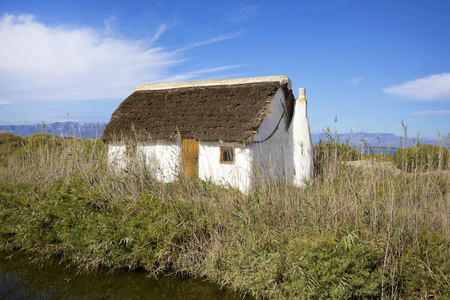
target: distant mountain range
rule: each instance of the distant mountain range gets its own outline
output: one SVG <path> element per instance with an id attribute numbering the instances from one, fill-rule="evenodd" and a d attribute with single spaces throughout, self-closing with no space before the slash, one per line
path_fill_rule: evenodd
<path id="1" fill-rule="evenodd" d="M 0 132 L 10 132 L 14 134 L 25 136 L 29 136 L 38 133 L 42 132 L 59 136 L 70 137 L 89 138 L 93 139 L 100 138 L 101 134 L 106 126 L 106 123 L 70 122 L 54 122 L 56 123 L 45 124 L 45 123 L 33 125 L 0 125 Z"/>
<path id="2" fill-rule="evenodd" d="M 405 137 L 401 137 L 390 133 L 375 133 L 357 132 L 355 133 L 350 133 L 338 134 L 338 138 L 340 143 L 348 142 L 350 146 L 359 147 L 383 147 L 398 148 L 404 146 L 410 147 L 411 146 L 418 143 L 422 144 L 439 145 L 439 139 L 421 138 L 417 139 L 417 137 L 408 137 L 408 140 L 406 141 Z M 318 144 L 321 140 L 325 141 L 329 141 L 334 138 L 329 136 L 325 133 L 319 133 L 317 134 L 312 134 L 313 143 Z"/>
<path id="3" fill-rule="evenodd" d="M 31 125 L 0 125 L 0 132 L 10 132 L 17 135 L 28 136 L 41 132 L 52 134 L 59 136 L 70 137 L 88 138 L 95 139 L 100 137 L 107 123 L 70 122 L 54 122 L 56 123 Z M 398 147 L 405 146 L 406 142 L 404 137 L 400 137 L 389 133 L 374 133 L 358 132 L 356 133 L 350 133 L 338 134 L 339 141 L 342 143 L 347 142 L 352 146 L 357 147 L 362 145 L 365 147 L 389 147 L 393 148 Z M 330 137 L 325 133 L 317 133 L 312 135 L 313 144 L 318 144 L 321 140 L 328 141 L 334 137 Z M 438 139 L 420 138 L 419 143 L 424 144 L 439 145 Z M 417 137 L 408 139 L 407 147 L 417 143 Z"/>

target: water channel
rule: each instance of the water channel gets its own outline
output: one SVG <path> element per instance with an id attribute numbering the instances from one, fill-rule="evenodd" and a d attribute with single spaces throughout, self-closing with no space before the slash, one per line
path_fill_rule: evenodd
<path id="1" fill-rule="evenodd" d="M 226 300 L 247 299 L 232 291 L 223 289 L 216 284 L 201 279 L 183 278 L 175 276 L 163 276 L 157 279 L 150 278 L 146 272 L 128 272 L 124 270 L 115 270 L 111 273 L 107 270 L 100 270 L 83 274 L 79 269 L 67 267 L 67 265 L 56 260 L 49 260 L 43 261 L 38 264 L 32 262 L 26 254 L 19 252 L 0 252 L 0 299 L 222 299 Z"/>
<path id="2" fill-rule="evenodd" d="M 398 150 L 395 148 L 364 148 L 354 147 L 354 149 L 363 154 L 379 154 L 388 155 L 392 155 Z"/>

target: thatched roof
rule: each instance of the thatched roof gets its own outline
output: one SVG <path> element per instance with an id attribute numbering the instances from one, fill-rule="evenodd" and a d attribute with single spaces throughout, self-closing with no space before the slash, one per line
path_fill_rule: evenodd
<path id="1" fill-rule="evenodd" d="M 128 98 L 124 100 L 114 112 L 102 135 L 101 139 L 105 141 L 120 141 L 125 138 L 142 141 L 149 140 L 170 140 L 180 133 L 182 138 L 191 138 L 204 141 L 249 142 L 253 139 L 264 117 L 269 113 L 270 105 L 277 90 L 282 87 L 288 102 L 294 101 L 289 78 L 282 76 L 252 78 L 228 80 L 218 80 L 183 82 L 148 84 L 140 85 Z M 292 102 L 287 104 L 288 109 L 294 106 Z"/>

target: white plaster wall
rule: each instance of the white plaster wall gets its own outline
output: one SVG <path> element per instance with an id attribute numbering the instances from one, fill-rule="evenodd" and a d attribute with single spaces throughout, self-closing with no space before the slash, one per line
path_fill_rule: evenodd
<path id="1" fill-rule="evenodd" d="M 179 171 L 179 166 L 181 147 L 179 141 L 175 140 L 176 141 L 161 141 L 153 142 L 149 144 L 143 145 L 138 146 L 138 151 L 144 158 L 147 167 L 151 169 L 158 180 L 165 182 L 170 182 L 175 180 L 177 175 Z"/>
<path id="2" fill-rule="evenodd" d="M 115 170 L 126 169 L 126 146 L 124 145 L 109 145 L 108 150 L 108 166 L 112 166 L 110 167 Z"/>
<path id="3" fill-rule="evenodd" d="M 138 159 L 143 159 L 143 161 L 157 179 L 164 182 L 171 182 L 175 179 L 179 169 L 180 147 L 179 140 L 168 142 L 160 141 L 137 146 Z M 108 164 L 115 170 L 123 170 L 127 169 L 128 163 L 128 159 L 126 153 L 126 145 L 109 145 L 108 150 Z"/>
<path id="4" fill-rule="evenodd" d="M 291 135 L 289 134 L 286 114 L 283 115 L 284 109 L 282 103 L 285 105 L 285 97 L 281 87 L 276 93 L 270 107 L 271 112 L 266 117 L 261 124 L 257 134 L 253 141 L 263 141 L 273 133 L 281 117 L 283 117 L 277 129 L 270 139 L 261 143 L 252 142 L 251 149 L 253 161 L 254 173 L 258 179 L 279 181 L 282 180 L 291 180 L 293 173 L 291 150 Z"/>
<path id="5" fill-rule="evenodd" d="M 200 142 L 199 147 L 199 178 L 203 180 L 210 180 L 220 185 L 229 185 L 240 190 L 245 193 L 251 188 L 251 179 L 252 171 L 251 154 L 250 150 L 243 145 L 235 143 L 203 142 Z M 235 148 L 235 164 L 220 164 L 220 146 L 233 147 Z"/>
<path id="6" fill-rule="evenodd" d="M 203 180 L 210 180 L 220 185 L 229 186 L 236 188 L 245 193 L 251 188 L 252 160 L 250 149 L 241 144 L 235 143 L 205 142 L 199 142 L 199 178 Z M 168 183 L 175 180 L 179 170 L 179 166 L 181 151 L 181 144 L 179 139 L 172 141 L 159 141 L 137 146 L 138 155 L 143 158 L 146 165 L 158 180 Z M 108 161 L 110 166 L 118 170 L 127 168 L 126 145 L 110 145 L 108 149 Z M 235 164 L 220 164 L 220 146 L 231 147 L 235 147 Z"/>

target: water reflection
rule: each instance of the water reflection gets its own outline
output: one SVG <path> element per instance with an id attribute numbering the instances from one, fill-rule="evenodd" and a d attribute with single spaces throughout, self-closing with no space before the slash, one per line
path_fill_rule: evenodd
<path id="1" fill-rule="evenodd" d="M 201 299 L 224 299 L 229 300 L 244 299 L 232 291 L 222 290 L 215 284 L 202 280 L 184 279 L 173 276 L 162 277 L 158 280 L 149 278 L 145 272 L 129 272 L 122 270 L 116 270 L 112 272 L 101 270 L 82 275 L 77 268 L 67 268 L 65 264 L 60 264 L 56 261 L 46 261 L 40 265 L 32 264 L 27 255 L 19 252 L 9 253 L 0 253 L 0 299 Z"/>

